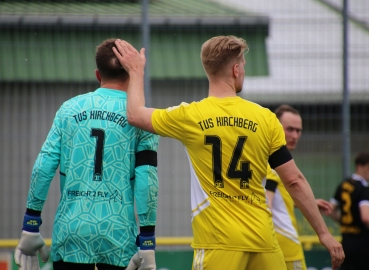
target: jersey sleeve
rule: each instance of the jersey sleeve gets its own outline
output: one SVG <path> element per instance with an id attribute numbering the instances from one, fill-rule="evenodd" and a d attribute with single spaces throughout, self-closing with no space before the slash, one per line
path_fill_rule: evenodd
<path id="1" fill-rule="evenodd" d="M 44 204 L 46 200 L 49 188 L 60 162 L 61 137 L 61 129 L 62 121 L 61 117 L 63 108 L 60 108 L 57 112 L 53 122 L 52 126 L 44 143 L 37 157 L 32 170 L 30 186 L 28 193 L 28 198 L 26 207 L 33 210 L 42 211 Z"/>
<path id="2" fill-rule="evenodd" d="M 368 207 L 369 203 L 369 187 L 365 187 L 361 195 L 359 203 L 359 206 L 367 205 Z"/>
<path id="3" fill-rule="evenodd" d="M 339 205 L 340 204 L 341 196 L 341 189 L 342 183 L 339 185 L 338 185 L 334 194 L 333 198 L 330 199 L 330 202 L 335 205 Z"/>
<path id="4" fill-rule="evenodd" d="M 281 148 L 281 147 L 286 145 L 285 134 L 282 126 L 280 122 L 274 113 L 271 113 L 270 117 L 271 129 L 271 143 L 270 147 L 271 151 L 269 154 L 269 156 L 273 154 L 273 153 Z"/>
<path id="5" fill-rule="evenodd" d="M 189 104 L 183 102 L 179 106 L 171 107 L 164 109 L 157 109 L 153 111 L 152 117 L 152 121 L 153 127 L 156 133 L 164 137 L 170 137 L 178 140 L 183 142 L 185 138 L 184 134 L 185 128 L 186 111 Z"/>
<path id="6" fill-rule="evenodd" d="M 277 187 L 280 182 L 280 179 L 278 175 L 275 171 L 271 169 L 270 165 L 268 164 L 266 180 L 266 182 L 265 186 L 266 190 L 268 190 L 272 192 L 276 192 L 275 191 Z"/>
<path id="7" fill-rule="evenodd" d="M 157 202 L 158 198 L 158 185 L 159 187 L 157 171 L 157 152 L 159 137 L 160 136 L 141 130 L 139 136 L 136 154 L 135 172 L 134 189 L 134 194 L 136 201 L 136 207 L 140 226 L 149 226 L 156 225 Z"/>

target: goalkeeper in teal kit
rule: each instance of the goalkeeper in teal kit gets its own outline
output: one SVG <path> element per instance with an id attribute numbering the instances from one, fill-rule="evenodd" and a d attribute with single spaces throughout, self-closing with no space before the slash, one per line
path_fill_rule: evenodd
<path id="1" fill-rule="evenodd" d="M 156 269 L 155 260 L 155 232 L 158 188 L 157 159 L 158 136 L 129 125 L 126 116 L 126 92 L 129 82 L 129 75 L 122 67 L 112 51 L 115 39 L 108 39 L 97 47 L 95 57 L 97 66 L 96 75 L 101 87 L 93 92 L 77 96 L 63 103 L 56 115 L 50 131 L 34 164 L 20 241 L 14 253 L 15 262 L 22 269 L 30 270 L 39 269 L 38 254 L 45 263 L 49 257 L 49 252 L 40 233 L 41 213 L 46 200 L 50 184 L 58 168 L 60 176 L 60 200 L 55 216 L 52 236 L 51 255 L 54 270 L 64 269 L 93 270 L 96 266 L 99 270 L 116 269 Z"/>

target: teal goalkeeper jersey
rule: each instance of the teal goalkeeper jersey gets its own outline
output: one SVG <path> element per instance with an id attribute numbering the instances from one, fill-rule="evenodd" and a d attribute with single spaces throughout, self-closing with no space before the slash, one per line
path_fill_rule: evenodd
<path id="1" fill-rule="evenodd" d="M 51 182 L 58 167 L 60 171 L 60 200 L 55 217 L 52 238 L 51 255 L 52 261 L 62 261 L 77 263 L 103 263 L 126 267 L 130 259 L 137 250 L 135 242 L 138 231 L 137 217 L 140 226 L 156 225 L 156 218 L 158 187 L 157 167 L 146 160 L 157 151 L 159 136 L 142 130 L 129 125 L 126 116 L 126 92 L 99 87 L 96 91 L 75 97 L 63 103 L 56 115 L 50 131 L 34 164 L 28 196 L 27 208 L 42 211 Z M 137 219 L 134 208 L 134 203 L 136 206 Z"/>

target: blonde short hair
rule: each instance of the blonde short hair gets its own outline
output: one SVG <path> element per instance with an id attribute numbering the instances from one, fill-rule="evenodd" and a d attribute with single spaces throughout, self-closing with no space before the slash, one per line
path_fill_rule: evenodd
<path id="1" fill-rule="evenodd" d="M 202 45 L 201 52 L 201 59 L 203 67 L 205 71 L 208 75 L 216 75 L 220 72 L 222 72 L 227 65 L 233 61 L 241 58 L 248 49 L 248 45 L 244 39 L 233 36 L 217 36 L 208 40 Z"/>

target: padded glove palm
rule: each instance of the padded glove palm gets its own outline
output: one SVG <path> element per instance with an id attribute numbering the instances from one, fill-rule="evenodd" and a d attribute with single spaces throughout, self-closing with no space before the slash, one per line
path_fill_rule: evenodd
<path id="1" fill-rule="evenodd" d="M 125 270 L 137 270 L 135 269 L 142 270 L 155 270 L 156 268 L 155 255 L 155 250 L 138 250 L 131 259 L 128 266 Z"/>
<path id="2" fill-rule="evenodd" d="M 136 244 L 141 249 L 137 251 L 132 257 L 126 270 L 156 270 L 155 251 L 156 242 L 155 239 L 155 235 L 150 233 L 143 233 L 138 236 L 137 235 Z"/>
<path id="3" fill-rule="evenodd" d="M 25 215 L 23 227 L 20 240 L 15 250 L 14 255 L 14 259 L 20 270 L 40 270 L 38 258 L 38 252 L 40 255 L 42 262 L 47 262 L 49 257 L 49 253 L 44 240 L 41 236 L 39 232 L 39 226 L 42 224 L 41 217 L 36 217 Z"/>

